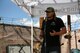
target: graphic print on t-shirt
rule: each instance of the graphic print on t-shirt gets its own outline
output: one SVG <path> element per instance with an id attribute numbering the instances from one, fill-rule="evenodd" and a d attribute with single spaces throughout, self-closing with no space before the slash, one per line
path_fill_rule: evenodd
<path id="1" fill-rule="evenodd" d="M 51 25 L 54 26 L 55 24 L 55 22 L 52 22 Z"/>

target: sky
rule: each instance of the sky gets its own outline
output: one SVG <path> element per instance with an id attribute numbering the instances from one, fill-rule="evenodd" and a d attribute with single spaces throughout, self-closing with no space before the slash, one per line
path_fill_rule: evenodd
<path id="1" fill-rule="evenodd" d="M 15 4 L 10 0 L 0 0 L 0 16 L 2 20 L 0 21 L 2 22 L 11 24 L 24 25 L 31 26 L 31 17 L 32 16 L 28 15 L 28 13 L 24 12 L 20 7 Z M 33 18 L 34 23 L 33 21 L 34 26 L 38 25 L 37 24 L 40 25 L 38 24 L 39 18 Z M 38 26 L 38 27 L 39 27 L 40 26 Z"/>
<path id="2" fill-rule="evenodd" d="M 14 23 L 14 20 L 16 25 L 18 23 L 15 21 L 19 21 L 21 18 L 21 20 L 25 18 L 26 19 L 31 20 L 31 18 L 29 15 L 28 16 L 26 12 L 25 12 L 11 1 L 12 0 L 0 0 L 0 17 L 2 18 L 3 22 L 7 23 L 8 21 L 8 23 L 13 21 L 12 20 L 12 18 Z M 29 21 L 28 20 L 28 22 L 29 22 Z"/>
<path id="3" fill-rule="evenodd" d="M 24 17 L 22 18 L 29 17 L 27 14 L 28 13 L 26 13 L 16 5 L 10 0 L 0 0 L 0 16 L 7 17 L 16 18 L 20 18 Z"/>
<path id="4" fill-rule="evenodd" d="M 31 26 L 31 17 L 18 6 L 15 4 L 10 0 L 0 0 L 0 16 L 2 20 L 1 22 L 13 24 L 22 25 Z M 78 17 L 75 15 L 71 15 L 72 18 L 71 19 L 72 22 L 74 22 L 76 23 L 72 23 L 72 25 L 73 29 L 77 29 L 79 27 L 80 29 L 79 23 L 80 25 L 80 22 L 77 22 L 75 21 L 79 19 L 79 15 Z M 34 26 L 39 27 L 39 18 L 33 18 L 33 22 L 34 20 L 33 24 Z M 67 21 L 67 17 L 65 16 L 60 16 L 61 18 L 64 22 L 65 24 Z M 74 18 L 73 19 L 73 17 L 74 17 Z"/>

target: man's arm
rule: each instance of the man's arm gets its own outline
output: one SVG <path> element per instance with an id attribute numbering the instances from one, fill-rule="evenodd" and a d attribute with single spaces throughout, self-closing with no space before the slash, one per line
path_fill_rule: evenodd
<path id="1" fill-rule="evenodd" d="M 50 32 L 50 35 L 53 36 L 58 35 L 62 35 L 66 33 L 67 31 L 66 32 L 66 27 L 62 27 L 60 31 L 58 32 L 57 32 L 53 30 L 53 32 Z"/>
<path id="2" fill-rule="evenodd" d="M 40 30 L 40 37 L 39 35 L 40 39 L 42 39 L 44 34 L 43 30 Z"/>

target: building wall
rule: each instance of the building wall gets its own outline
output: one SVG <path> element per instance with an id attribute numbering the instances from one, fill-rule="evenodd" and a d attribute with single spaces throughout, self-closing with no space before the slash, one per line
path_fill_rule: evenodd
<path id="1" fill-rule="evenodd" d="M 30 40 L 31 40 L 31 32 L 30 32 L 30 28 L 29 27 L 23 27 L 23 26 L 14 26 L 14 25 L 0 25 L 0 53 L 6 53 L 6 47 L 10 45 L 27 45 L 30 46 Z M 63 37 L 67 34 L 65 34 L 61 37 L 61 43 L 64 43 L 63 45 L 61 45 L 61 51 L 62 51 L 62 53 L 68 53 L 68 40 Z M 73 37 L 71 38 L 71 49 L 76 49 L 76 43 L 75 43 L 75 34 L 74 31 L 71 32 L 71 36 Z M 80 43 L 78 42 L 78 40 L 80 40 L 80 30 L 76 30 L 76 38 L 77 38 L 77 48 L 80 49 Z M 37 40 L 41 40 L 39 39 L 39 35 L 40 33 L 39 32 L 40 32 L 39 28 L 35 28 L 35 32 L 34 32 L 35 33 L 34 35 L 35 37 L 34 40 L 38 41 Z M 33 43 L 37 45 L 36 42 Z M 40 52 L 40 48 L 39 48 L 39 52 Z M 25 42 L 25 40 L 28 42 Z M 20 35 L 22 36 L 20 37 Z M 25 40 L 22 39 L 25 39 Z M 38 49 L 37 52 L 38 52 Z M 36 32 L 36 33 L 35 32 Z M 36 38 L 37 38 L 37 39 Z M 39 46 L 40 46 L 40 45 Z"/>
<path id="2" fill-rule="evenodd" d="M 30 34 L 29 31 L 26 28 L 28 27 L 14 26 L 12 25 L 11 27 L 10 25 L 0 25 L 0 53 L 6 53 L 6 47 L 10 45 L 18 45 L 19 44 L 19 45 L 29 45 L 30 46 Z M 26 42 L 23 39 L 25 39 L 27 42 Z M 21 38 L 20 35 L 23 37 Z M 30 28 L 28 28 L 30 30 Z M 24 38 L 22 39 L 22 38 Z M 15 31 L 16 30 L 16 31 Z M 28 43 L 27 43 L 28 42 Z"/>

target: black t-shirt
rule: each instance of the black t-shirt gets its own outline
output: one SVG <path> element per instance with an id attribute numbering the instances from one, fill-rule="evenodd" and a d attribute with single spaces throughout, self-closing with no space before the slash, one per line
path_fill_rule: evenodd
<path id="1" fill-rule="evenodd" d="M 50 33 L 51 32 L 54 30 L 54 31 L 59 32 L 62 27 L 66 27 L 65 26 L 62 20 L 61 19 L 56 17 L 56 20 L 52 19 L 53 20 L 49 20 L 45 21 L 45 19 L 42 24 L 42 29 L 40 29 L 44 31 L 44 38 L 43 36 L 44 40 L 43 43 L 47 42 L 46 43 L 46 46 L 49 47 L 56 46 L 60 46 L 60 36 L 59 35 L 51 36 Z"/>

